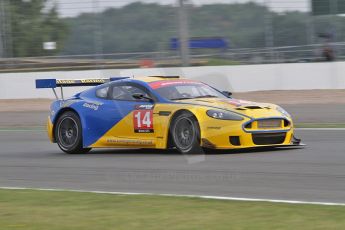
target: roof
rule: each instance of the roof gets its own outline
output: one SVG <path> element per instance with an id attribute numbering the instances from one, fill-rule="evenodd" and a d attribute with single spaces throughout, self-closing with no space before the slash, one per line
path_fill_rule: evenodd
<path id="1" fill-rule="evenodd" d="M 181 78 L 177 76 L 148 76 L 146 77 L 135 77 L 134 79 L 140 80 L 148 83 L 150 82 L 161 81 L 175 81 Z"/>

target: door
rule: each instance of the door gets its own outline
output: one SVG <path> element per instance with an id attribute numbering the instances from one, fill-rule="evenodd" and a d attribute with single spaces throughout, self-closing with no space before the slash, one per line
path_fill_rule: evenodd
<path id="1" fill-rule="evenodd" d="M 112 102 L 113 108 L 119 121 L 116 124 L 107 134 L 107 142 L 111 145 L 128 147 L 132 146 L 137 147 L 154 147 L 155 145 L 154 108 L 155 104 L 152 96 L 146 88 L 138 84 L 132 83 L 117 83 L 111 86 L 109 93 L 109 98 Z M 140 99 L 133 97 L 133 95 L 143 95 Z M 152 97 L 152 100 L 148 99 Z"/>

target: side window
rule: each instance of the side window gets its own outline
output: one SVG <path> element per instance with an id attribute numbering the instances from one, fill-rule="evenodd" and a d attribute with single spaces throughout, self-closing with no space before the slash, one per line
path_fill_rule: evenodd
<path id="1" fill-rule="evenodd" d="M 108 97 L 108 95 L 109 87 L 103 87 L 105 88 L 101 88 L 96 91 L 96 96 L 100 98 L 104 98 L 104 99 Z"/>
<path id="2" fill-rule="evenodd" d="M 138 93 L 148 96 L 148 94 L 142 89 L 132 85 L 115 85 L 114 87 L 113 85 L 112 91 L 110 97 L 111 99 L 116 100 L 136 101 L 139 100 L 132 97 L 133 94 Z M 142 100 L 145 101 L 145 99 Z"/>

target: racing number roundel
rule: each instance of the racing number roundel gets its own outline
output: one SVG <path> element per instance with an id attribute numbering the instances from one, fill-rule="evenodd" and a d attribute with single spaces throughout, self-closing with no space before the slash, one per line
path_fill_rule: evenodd
<path id="1" fill-rule="evenodd" d="M 133 113 L 133 115 L 134 129 L 136 133 L 153 133 L 153 110 L 134 110 Z"/>

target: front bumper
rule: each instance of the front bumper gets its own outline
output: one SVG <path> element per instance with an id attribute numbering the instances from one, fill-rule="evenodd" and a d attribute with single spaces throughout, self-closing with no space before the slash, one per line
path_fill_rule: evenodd
<path id="1" fill-rule="evenodd" d="M 245 128 L 244 124 L 247 124 L 247 122 L 218 121 L 216 125 L 213 121 L 212 126 L 205 122 L 206 125 L 202 126 L 201 134 L 201 145 L 204 147 L 214 149 L 241 149 L 245 148 L 268 147 L 302 146 L 304 146 L 300 139 L 296 138 L 294 135 L 294 131 L 292 121 L 289 124 L 289 126 L 282 126 L 281 128 L 267 129 L 262 129 L 255 127 L 249 130 Z"/>
<path id="2" fill-rule="evenodd" d="M 238 145 L 232 145 L 230 141 L 229 140 L 230 144 L 221 145 L 219 144 L 219 140 L 212 142 L 206 138 L 202 138 L 201 143 L 202 147 L 208 148 L 211 149 L 224 149 L 222 150 L 231 149 L 241 149 L 262 148 L 269 147 L 286 148 L 290 148 L 303 147 L 307 146 L 303 143 L 302 143 L 301 139 L 298 139 L 292 135 L 291 140 L 288 139 L 288 136 L 282 143 L 276 144 L 256 144 L 252 142 L 249 140 L 245 140 L 244 142 L 240 141 Z M 243 137 L 238 138 L 241 140 L 246 139 Z"/>
<path id="3" fill-rule="evenodd" d="M 283 148 L 287 148 L 292 147 L 290 148 L 300 147 L 302 148 L 306 146 L 307 145 L 303 143 L 301 139 L 299 139 L 294 136 L 293 137 L 290 145 L 286 145 L 280 146 L 279 147 Z"/>

